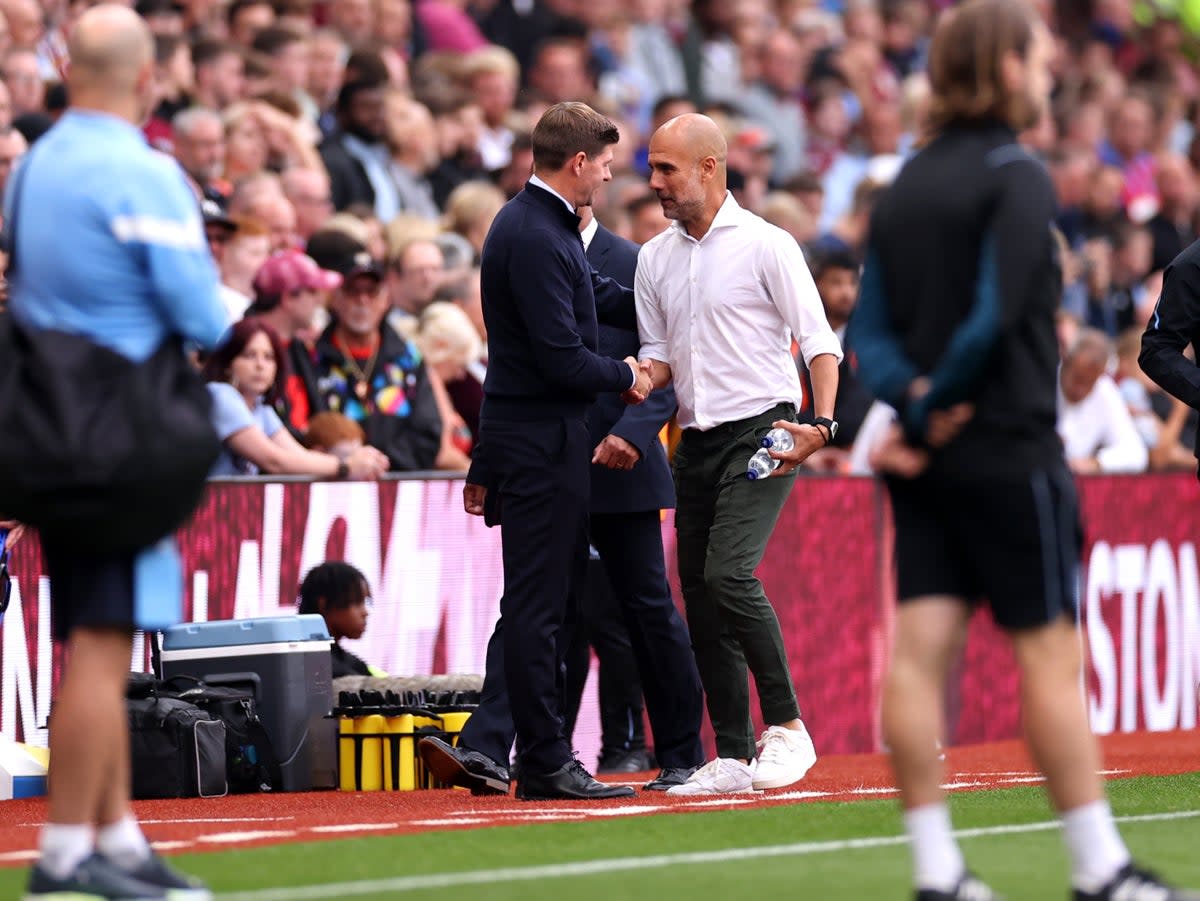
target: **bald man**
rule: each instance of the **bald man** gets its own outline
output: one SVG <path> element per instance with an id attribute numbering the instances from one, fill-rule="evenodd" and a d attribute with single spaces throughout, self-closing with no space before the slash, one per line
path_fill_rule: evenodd
<path id="1" fill-rule="evenodd" d="M 726 143 L 716 123 L 703 115 L 687 114 L 668 121 L 654 133 L 649 148 L 650 184 L 672 226 L 642 246 L 634 285 L 643 359 L 653 360 L 655 388 L 674 383 L 683 435 L 674 459 L 678 495 L 676 519 L 678 565 L 692 643 L 716 737 L 717 756 L 669 794 L 706 795 L 777 788 L 800 781 L 817 758 L 801 718 L 777 617 L 754 573 L 794 481 L 794 468 L 837 433 L 833 413 L 841 348 L 824 315 L 821 300 L 795 239 L 740 206 L 726 188 Z M 772 427 L 787 429 L 795 444 L 769 479 L 747 479 L 747 463 Z M 816 418 L 813 425 L 795 424 L 803 393 L 790 347 L 794 336 L 812 376 Z M 766 730 L 756 743 L 751 725 L 747 667 L 754 676 Z"/>
<path id="2" fill-rule="evenodd" d="M 217 273 L 207 249 L 199 209 L 179 165 L 148 147 L 139 128 L 154 103 L 152 38 L 145 24 L 129 8 L 102 4 L 83 13 L 70 37 L 69 110 L 25 158 L 6 197 L 5 221 L 14 227 L 14 267 L 10 269 L 12 314 L 23 329 L 68 331 L 138 363 L 148 359 L 175 334 L 211 349 L 228 326 L 217 296 Z M 41 542 L 51 585 L 53 636 L 67 645 L 66 665 L 53 705 L 49 736 L 54 769 L 39 859 L 31 873 L 26 898 L 125 898 L 200 901 L 212 896 L 203 886 L 173 872 L 151 849 L 131 811 L 129 738 L 124 699 L 134 629 L 161 630 L 180 620 L 182 571 L 174 541 L 167 537 L 153 547 L 99 553 L 44 535 Z"/>

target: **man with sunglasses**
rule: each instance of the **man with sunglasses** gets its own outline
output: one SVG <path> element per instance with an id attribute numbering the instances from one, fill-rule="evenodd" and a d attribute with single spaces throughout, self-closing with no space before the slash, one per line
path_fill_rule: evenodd
<path id="1" fill-rule="evenodd" d="M 442 422 L 430 377 L 418 350 L 385 321 L 391 305 L 384 284 L 384 269 L 361 244 L 343 235 L 318 233 L 308 244 L 309 255 L 320 267 L 342 275 L 342 283 L 329 298 L 332 321 L 310 351 L 311 368 L 300 374 L 306 378 L 308 414 L 328 410 L 344 414 L 362 426 L 369 444 L 387 454 L 392 471 L 434 470 L 441 443 Z M 298 412 L 302 405 L 293 404 L 292 425 L 303 429 Z"/>

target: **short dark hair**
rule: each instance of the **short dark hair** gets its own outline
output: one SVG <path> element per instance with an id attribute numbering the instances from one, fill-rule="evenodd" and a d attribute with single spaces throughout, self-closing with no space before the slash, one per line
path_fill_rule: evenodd
<path id="1" fill-rule="evenodd" d="M 229 336 L 225 343 L 208 358 L 203 368 L 203 375 L 208 382 L 228 382 L 228 373 L 233 362 L 244 350 L 251 339 L 259 333 L 265 334 L 272 347 L 276 363 L 275 379 L 264 395 L 264 402 L 272 405 L 280 396 L 288 376 L 288 362 L 286 352 L 277 332 L 266 321 L 254 316 L 250 316 L 239 321 L 232 326 Z"/>
<path id="2" fill-rule="evenodd" d="M 265 28 L 256 34 L 252 43 L 252 49 L 273 58 L 291 44 L 304 43 L 306 39 L 301 33 L 291 26 L 276 24 Z"/>
<path id="3" fill-rule="evenodd" d="M 819 280 L 826 274 L 836 270 L 851 271 L 857 279 L 861 269 L 859 261 L 851 254 L 845 251 L 837 250 L 814 253 L 810 266 L 811 271 L 814 281 Z"/>
<path id="4" fill-rule="evenodd" d="M 1005 55 L 1014 51 L 1022 60 L 1027 58 L 1033 45 L 1037 20 L 1035 11 L 1022 0 L 969 0 L 943 15 L 935 31 L 930 50 L 928 67 L 932 94 L 928 123 L 934 135 L 955 122 L 1001 121 L 1019 130 L 1026 128 L 1030 114 L 1025 97 L 1011 93 L 1005 86 L 1002 68 Z"/>
<path id="5" fill-rule="evenodd" d="M 590 159 L 598 155 L 606 148 L 619 142 L 619 131 L 613 122 L 583 102 L 562 102 L 552 106 L 542 115 L 532 133 L 532 144 L 535 170 L 546 172 L 559 170 L 577 153 L 582 152 Z"/>
<path id="6" fill-rule="evenodd" d="M 237 46 L 226 41 L 208 38 L 204 38 L 195 42 L 192 46 L 192 58 L 193 66 L 197 68 L 211 63 L 227 55 L 240 55 L 240 51 Z"/>
<path id="7" fill-rule="evenodd" d="M 824 184 L 819 174 L 812 170 L 804 170 L 789 178 L 782 186 L 782 190 L 792 194 L 803 193 L 819 193 L 824 194 Z"/>
<path id="8" fill-rule="evenodd" d="M 320 614 L 320 600 L 325 599 L 327 609 L 341 609 L 360 603 L 369 596 L 369 587 L 365 576 L 356 567 L 341 561 L 329 561 L 312 568 L 304 578 L 299 588 L 298 599 L 298 614 Z"/>
<path id="9" fill-rule="evenodd" d="M 347 59 L 344 68 L 344 76 L 346 83 L 365 82 L 382 85 L 387 83 L 390 77 L 386 63 L 378 50 L 367 48 L 361 48 L 352 52 Z"/>
<path id="10" fill-rule="evenodd" d="M 259 6 L 264 6 L 273 7 L 270 0 L 234 0 L 230 4 L 226 11 L 226 20 L 229 25 L 232 25 L 241 12 L 248 8 Z"/>
<path id="11" fill-rule="evenodd" d="M 625 212 L 631 216 L 637 216 L 641 210 L 652 205 L 661 205 L 657 195 L 652 192 L 647 192 L 635 196 L 625 204 Z"/>
<path id="12" fill-rule="evenodd" d="M 662 115 L 663 111 L 672 105 L 685 103 L 692 104 L 691 98 L 685 94 L 665 94 L 658 99 L 654 104 L 652 108 L 652 118 L 656 119 Z"/>

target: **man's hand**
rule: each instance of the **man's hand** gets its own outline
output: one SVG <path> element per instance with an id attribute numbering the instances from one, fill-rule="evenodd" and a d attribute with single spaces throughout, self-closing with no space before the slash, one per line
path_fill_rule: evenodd
<path id="1" fill-rule="evenodd" d="M 19 542 L 24 532 L 25 527 L 20 523 L 14 520 L 0 520 L 0 529 L 4 529 L 8 530 L 5 548 L 12 548 Z"/>
<path id="2" fill-rule="evenodd" d="M 482 516 L 484 513 L 484 506 L 487 490 L 486 486 L 470 483 L 466 483 L 463 490 L 464 509 L 466 513 L 476 516 Z"/>
<path id="3" fill-rule="evenodd" d="M 960 403 L 947 409 L 934 409 L 929 414 L 926 426 L 925 441 L 933 448 L 942 448 L 956 437 L 974 415 L 974 406 L 968 403 Z M 924 376 L 919 376 L 910 383 L 907 393 L 911 401 L 918 401 L 928 393 L 932 386 L 931 380 Z"/>
<path id="4" fill-rule="evenodd" d="M 1096 458 L 1073 458 L 1068 461 L 1069 467 L 1074 474 L 1097 474 L 1101 472 L 1100 464 Z"/>
<path id="5" fill-rule="evenodd" d="M 672 372 L 671 368 L 667 363 L 650 358 L 645 358 L 638 364 L 650 374 L 655 390 L 659 390 L 668 386 L 672 380 Z"/>
<path id="6" fill-rule="evenodd" d="M 943 447 L 956 437 L 972 418 L 974 413 L 974 407 L 966 403 L 962 403 L 944 410 L 934 410 L 929 414 L 926 432 L 926 441 L 932 448 L 939 448 Z"/>
<path id="7" fill-rule="evenodd" d="M 826 445 L 826 433 L 815 425 L 803 425 L 783 420 L 772 422 L 772 428 L 781 428 L 791 433 L 794 445 L 790 451 L 769 450 L 770 456 L 781 461 L 781 465 L 774 470 L 770 477 L 776 477 L 788 474 L 807 459 L 812 453 Z"/>
<path id="8" fill-rule="evenodd" d="M 652 378 L 646 366 L 640 363 L 634 357 L 626 357 L 624 361 L 630 368 L 636 379 L 635 384 L 621 395 L 622 399 L 628 404 L 635 405 L 643 403 L 650 394 L 653 388 Z"/>
<path id="9" fill-rule="evenodd" d="M 827 474 L 837 474 L 843 472 L 847 467 L 849 455 L 846 449 L 830 446 L 815 450 L 803 463 L 804 467 L 815 472 Z"/>
<path id="10" fill-rule="evenodd" d="M 363 446 L 356 449 L 344 459 L 349 471 L 348 479 L 355 481 L 369 481 L 376 480 L 387 472 L 390 464 L 387 456 L 372 446 Z"/>
<path id="11" fill-rule="evenodd" d="M 907 479 L 915 478 L 923 472 L 929 463 L 929 456 L 927 452 L 912 447 L 905 442 L 902 429 L 893 423 L 884 437 L 872 450 L 869 456 L 869 466 L 877 473 L 894 475 Z"/>
<path id="12" fill-rule="evenodd" d="M 641 457 L 640 451 L 625 439 L 610 433 L 595 448 L 592 464 L 599 464 L 611 469 L 620 470 L 630 470 L 638 463 Z"/>

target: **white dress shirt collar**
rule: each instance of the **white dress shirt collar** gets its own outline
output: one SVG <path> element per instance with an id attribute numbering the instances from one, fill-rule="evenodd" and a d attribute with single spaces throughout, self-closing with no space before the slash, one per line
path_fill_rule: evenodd
<path id="1" fill-rule="evenodd" d="M 581 237 L 585 252 L 590 248 L 590 245 L 598 229 L 599 222 L 593 217 L 585 228 L 581 232 Z"/>
<path id="2" fill-rule="evenodd" d="M 732 193 L 727 190 L 725 199 L 716 214 L 707 232 L 699 239 L 693 238 L 682 223 L 676 219 L 671 225 L 675 230 L 689 241 L 702 242 L 710 236 L 715 230 L 728 227 L 735 227 L 744 221 L 744 211 L 737 202 Z"/>
<path id="3" fill-rule="evenodd" d="M 572 215 L 576 215 L 576 210 L 574 205 L 572 204 L 556 190 L 534 173 L 529 179 L 529 183 L 539 188 L 552 194 L 564 203 Z"/>

